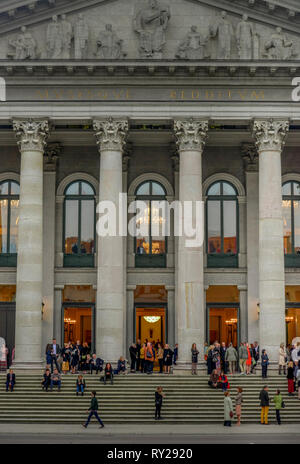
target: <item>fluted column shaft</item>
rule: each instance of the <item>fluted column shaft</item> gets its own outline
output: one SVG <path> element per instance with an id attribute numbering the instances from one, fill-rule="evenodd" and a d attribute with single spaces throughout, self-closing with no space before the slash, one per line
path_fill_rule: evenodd
<path id="1" fill-rule="evenodd" d="M 20 187 L 20 213 L 18 231 L 18 251 L 17 274 L 16 308 L 15 365 L 22 366 L 40 364 L 42 359 L 42 309 L 43 259 L 43 154 L 49 132 L 48 121 L 20 120 L 14 120 L 13 124 L 21 154 Z"/>
<path id="2" fill-rule="evenodd" d="M 199 360 L 202 359 L 202 354 L 205 335 L 205 328 L 204 326 L 205 316 L 203 292 L 204 279 L 203 258 L 203 246 L 190 247 L 186 247 L 188 238 L 183 231 L 183 235 L 179 237 L 178 244 L 177 302 L 176 306 L 177 310 L 177 326 L 179 350 L 178 366 L 185 367 L 191 363 L 191 345 L 196 342 L 200 355 Z M 194 207 L 197 201 L 202 202 L 202 154 L 205 143 L 208 126 L 208 121 L 184 120 L 178 120 L 174 125 L 180 159 L 179 180 L 179 199 L 182 206 L 186 201 L 193 202 Z"/>
<path id="3" fill-rule="evenodd" d="M 97 289 L 96 340 L 97 354 L 106 361 L 116 362 L 123 353 L 124 347 L 124 325 L 125 321 L 124 310 L 124 268 L 123 264 L 124 256 L 123 250 L 124 244 L 124 238 L 118 234 L 114 236 L 98 236 L 98 260 Z M 115 205 L 117 214 L 117 227 L 118 225 L 118 214 L 119 196 L 122 192 L 122 164 L 123 150 L 128 129 L 128 121 L 107 119 L 94 121 L 94 127 L 100 154 L 100 190 L 99 201 L 110 201 Z"/>
<path id="4" fill-rule="evenodd" d="M 266 349 L 271 361 L 278 362 L 278 346 L 285 341 L 285 286 L 284 263 L 283 231 L 281 154 L 285 138 L 289 128 L 289 121 L 271 120 L 256 120 L 253 124 L 253 134 L 255 138 L 259 157 L 259 296 L 260 312 L 259 329 L 261 350 Z"/>

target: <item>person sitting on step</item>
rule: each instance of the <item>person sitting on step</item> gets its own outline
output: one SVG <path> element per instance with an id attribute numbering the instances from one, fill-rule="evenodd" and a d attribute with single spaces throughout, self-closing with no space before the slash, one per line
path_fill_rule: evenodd
<path id="1" fill-rule="evenodd" d="M 52 392 L 53 390 L 53 386 L 57 385 L 58 389 L 59 392 L 61 389 L 61 375 L 58 371 L 58 369 L 54 369 L 54 371 L 52 375 L 51 374 L 51 379 L 50 388 Z"/>
<path id="2" fill-rule="evenodd" d="M 50 369 L 47 368 L 43 376 L 42 387 L 42 389 L 47 391 L 51 384 L 51 376 Z"/>
<path id="3" fill-rule="evenodd" d="M 113 384 L 113 372 L 112 365 L 110 363 L 106 363 L 106 365 L 104 370 L 104 374 L 103 381 L 104 379 L 104 384 L 106 384 L 106 380 L 109 379 L 110 379 L 110 383 Z"/>
<path id="4" fill-rule="evenodd" d="M 85 388 L 86 386 L 85 381 L 82 375 L 79 375 L 76 382 L 76 395 L 78 396 L 80 392 L 82 397 L 84 394 Z"/>
<path id="5" fill-rule="evenodd" d="M 124 376 L 126 373 L 126 361 L 124 357 L 122 356 L 121 356 L 118 361 L 118 363 L 116 373 L 118 374 L 122 373 Z"/>

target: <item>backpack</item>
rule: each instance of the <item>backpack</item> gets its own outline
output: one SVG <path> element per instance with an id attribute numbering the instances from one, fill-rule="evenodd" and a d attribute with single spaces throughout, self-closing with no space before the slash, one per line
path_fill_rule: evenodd
<path id="1" fill-rule="evenodd" d="M 146 357 L 148 358 L 152 358 L 152 355 L 150 351 L 148 350 L 147 349 Z"/>

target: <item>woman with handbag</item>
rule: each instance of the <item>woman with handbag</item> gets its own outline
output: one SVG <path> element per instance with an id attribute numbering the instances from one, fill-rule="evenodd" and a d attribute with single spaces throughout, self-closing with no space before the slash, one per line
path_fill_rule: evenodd
<path id="1" fill-rule="evenodd" d="M 243 400 L 243 394 L 242 396 L 243 388 L 241 387 L 237 387 L 237 394 L 235 399 L 235 403 L 237 420 L 237 426 L 240 426 L 241 424 L 240 420 L 241 418 L 241 412 Z"/>
<path id="2" fill-rule="evenodd" d="M 229 391 L 226 391 L 224 394 L 224 426 L 232 427 L 231 426 L 231 422 L 234 415 L 233 410 L 233 406 Z"/>

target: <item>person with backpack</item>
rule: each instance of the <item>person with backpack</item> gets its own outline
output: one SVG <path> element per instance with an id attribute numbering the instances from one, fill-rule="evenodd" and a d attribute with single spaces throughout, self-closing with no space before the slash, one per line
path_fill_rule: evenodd
<path id="1" fill-rule="evenodd" d="M 285 407 L 282 396 L 279 389 L 278 389 L 275 396 L 274 397 L 274 401 L 276 413 L 276 417 L 278 425 L 281 425 L 281 418 L 280 414 L 281 408 Z"/>
<path id="2" fill-rule="evenodd" d="M 156 390 L 155 395 L 155 420 L 160 420 L 162 419 L 161 415 L 161 411 L 163 400 L 163 399 L 165 396 L 164 392 L 163 394 L 163 389 L 160 385 Z"/>
<path id="3" fill-rule="evenodd" d="M 261 424 L 264 425 L 268 425 L 269 402 L 268 386 L 266 384 L 261 391 L 259 396 L 261 409 Z"/>
<path id="4" fill-rule="evenodd" d="M 86 412 L 90 414 L 89 415 L 87 420 L 85 424 L 82 425 L 84 426 L 82 427 L 87 428 L 92 417 L 94 415 L 100 424 L 100 428 L 104 428 L 104 425 L 98 414 L 98 407 L 99 409 L 98 402 L 96 396 L 96 391 L 92 391 L 91 393 L 92 399 L 91 397 L 91 402 L 89 410 Z"/>

